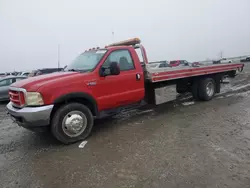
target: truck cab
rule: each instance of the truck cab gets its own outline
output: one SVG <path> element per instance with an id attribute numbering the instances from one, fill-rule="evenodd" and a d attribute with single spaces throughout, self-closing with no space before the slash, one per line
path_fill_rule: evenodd
<path id="1" fill-rule="evenodd" d="M 96 48 L 87 50 L 81 54 L 69 65 L 65 68 L 63 72 L 54 73 L 30 78 L 11 85 L 9 93 L 10 97 L 10 102 L 7 106 L 8 111 L 16 123 L 26 128 L 34 131 L 41 128 L 50 126 L 52 132 L 56 138 L 64 143 L 71 143 L 85 138 L 89 133 L 92 128 L 94 118 L 99 118 L 109 114 L 117 110 L 121 107 L 136 104 L 143 100 L 145 94 L 144 81 L 144 74 L 142 66 L 135 49 L 130 43 L 138 43 L 140 39 L 134 39 L 120 43 L 115 43 L 104 48 Z M 144 59 L 147 62 L 145 49 L 141 46 Z"/>

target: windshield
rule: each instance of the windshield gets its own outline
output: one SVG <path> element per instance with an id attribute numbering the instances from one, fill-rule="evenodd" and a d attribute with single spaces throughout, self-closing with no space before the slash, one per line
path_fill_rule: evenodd
<path id="1" fill-rule="evenodd" d="M 69 65 L 64 69 L 67 71 L 78 71 L 76 70 L 83 71 L 92 71 L 96 66 L 102 58 L 106 52 L 108 50 L 98 50 L 96 51 L 91 51 L 85 52 L 80 55 Z"/>

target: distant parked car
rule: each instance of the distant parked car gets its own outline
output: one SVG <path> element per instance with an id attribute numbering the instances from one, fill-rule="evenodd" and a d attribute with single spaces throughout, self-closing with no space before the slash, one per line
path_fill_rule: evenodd
<path id="1" fill-rule="evenodd" d="M 9 99 L 9 93 L 8 95 L 9 86 L 13 83 L 24 79 L 28 77 L 20 76 L 8 76 L 6 77 L 0 78 L 0 101 L 8 101 Z"/>
<path id="2" fill-rule="evenodd" d="M 222 58 L 222 59 L 213 60 L 213 62 L 212 60 L 213 64 L 220 64 L 222 62 L 220 61 L 226 60 L 226 58 Z"/>
<path id="3" fill-rule="evenodd" d="M 6 73 L 0 73 L 0 77 L 1 77 L 12 76 L 10 75 L 15 76 L 14 73 L 8 72 L 4 72 Z"/>
<path id="4" fill-rule="evenodd" d="M 190 63 L 188 61 L 184 60 L 172 60 L 174 61 L 170 61 L 169 65 L 170 63 L 170 66 L 174 67 L 182 65 L 187 66 L 189 66 Z"/>
<path id="5" fill-rule="evenodd" d="M 160 61 L 162 62 L 151 63 L 150 62 L 149 67 L 154 69 L 158 68 L 162 68 L 171 67 L 168 63 L 167 61 Z"/>
<path id="6" fill-rule="evenodd" d="M 22 71 L 24 72 L 20 72 L 16 75 L 19 76 L 27 76 L 31 73 L 27 71 Z"/>
<path id="7" fill-rule="evenodd" d="M 199 62 L 195 62 L 191 63 L 192 68 L 193 67 L 197 67 L 201 65 L 203 65 Z"/>
<path id="8" fill-rule="evenodd" d="M 224 58 L 219 61 L 222 63 L 232 63 L 235 62 L 231 59 L 228 59 Z"/>
<path id="9" fill-rule="evenodd" d="M 40 75 L 47 74 L 55 72 L 59 72 L 63 70 L 63 68 L 47 68 L 43 69 L 34 70 L 27 76 L 32 77 Z"/>
<path id="10" fill-rule="evenodd" d="M 13 73 L 11 72 L 6 72 L 5 75 L 8 76 L 13 75 Z"/>
<path id="11" fill-rule="evenodd" d="M 250 56 L 248 57 L 247 57 L 240 59 L 240 62 L 250 62 Z"/>
<path id="12" fill-rule="evenodd" d="M 221 60 L 213 60 L 213 64 L 220 64 L 221 62 Z"/>
<path id="13" fill-rule="evenodd" d="M 224 63 L 222 64 L 229 63 L 234 63 L 234 60 L 230 59 L 222 58 L 223 59 L 215 60 L 214 59 L 213 64 L 219 64 Z"/>

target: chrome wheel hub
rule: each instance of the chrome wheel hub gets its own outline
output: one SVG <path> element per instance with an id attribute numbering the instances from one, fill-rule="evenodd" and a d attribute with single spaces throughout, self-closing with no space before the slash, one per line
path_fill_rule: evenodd
<path id="1" fill-rule="evenodd" d="M 64 118 L 62 123 L 62 127 L 63 131 L 67 136 L 72 137 L 76 137 L 82 134 L 86 128 L 87 126 L 87 120 L 86 115 L 79 111 L 71 111 L 73 112 L 69 112 Z"/>
<path id="2" fill-rule="evenodd" d="M 207 94 L 209 97 L 213 96 L 214 92 L 214 86 L 212 82 L 209 82 L 206 86 L 206 90 Z"/>

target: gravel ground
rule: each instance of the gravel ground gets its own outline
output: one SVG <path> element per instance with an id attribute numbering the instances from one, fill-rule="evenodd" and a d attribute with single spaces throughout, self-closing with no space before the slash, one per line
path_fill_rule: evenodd
<path id="1" fill-rule="evenodd" d="M 113 118 L 96 122 L 92 135 L 83 148 L 79 148 L 79 143 L 68 146 L 61 145 L 49 134 L 35 134 L 13 124 L 5 112 L 5 104 L 0 105 L 0 188 L 15 187 L 47 187 L 60 187 L 64 188 L 75 187 L 99 187 L 103 188 L 130 187 L 158 188 L 166 187 L 170 188 L 175 187 L 191 188 L 198 187 L 207 187 L 211 188 L 222 187 L 243 188 L 250 187 L 250 81 L 250 66 L 247 65 L 245 71 L 227 84 L 223 86 L 222 93 L 217 95 L 215 99 L 209 102 L 194 102 L 189 94 L 181 96 L 177 96 L 177 100 L 172 100 L 173 94 L 173 88 L 166 89 L 157 91 L 159 103 L 164 100 L 159 97 L 160 93 L 168 103 L 159 105 L 155 108 L 146 110 L 135 110 L 120 114 Z"/>

